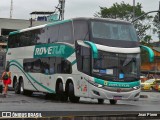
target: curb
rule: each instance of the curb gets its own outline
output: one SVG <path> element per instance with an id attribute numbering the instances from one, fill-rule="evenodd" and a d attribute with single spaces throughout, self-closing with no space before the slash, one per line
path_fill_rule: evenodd
<path id="1" fill-rule="evenodd" d="M 148 96 L 146 95 L 140 95 L 140 98 L 148 98 Z"/>

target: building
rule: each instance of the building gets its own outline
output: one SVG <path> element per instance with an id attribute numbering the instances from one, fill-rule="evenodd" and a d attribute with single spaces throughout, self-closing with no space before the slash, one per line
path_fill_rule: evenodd
<path id="1" fill-rule="evenodd" d="M 11 32 L 17 30 L 26 28 L 31 27 L 31 22 L 30 20 L 16 19 L 1 18 L 0 19 L 0 36 L 5 36 L 9 34 L 9 32 Z M 38 21 L 32 20 L 32 26 L 35 26 L 45 24 L 49 22 L 45 21 Z"/>
<path id="2" fill-rule="evenodd" d="M 159 79 L 160 77 L 160 47 L 152 47 L 152 49 L 154 52 L 155 57 L 154 58 L 154 62 L 150 63 L 147 59 L 148 58 L 142 55 L 142 59 L 146 59 L 144 60 L 142 60 L 141 67 L 141 72 L 143 73 L 150 74 L 158 76 Z"/>

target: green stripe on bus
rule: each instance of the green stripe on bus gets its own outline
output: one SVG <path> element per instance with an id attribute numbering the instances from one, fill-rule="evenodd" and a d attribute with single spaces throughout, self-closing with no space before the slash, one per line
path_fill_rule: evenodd
<path id="1" fill-rule="evenodd" d="M 12 63 L 8 66 L 15 66 L 19 68 L 25 75 L 30 82 L 34 88 L 38 91 L 39 90 L 35 87 L 26 74 L 19 66 L 13 63 Z"/>
<path id="2" fill-rule="evenodd" d="M 139 81 L 129 82 L 113 82 L 100 79 L 96 78 L 94 78 L 94 80 L 96 83 L 110 87 L 124 88 L 131 88 L 136 86 L 140 86 L 140 79 Z"/>
<path id="3" fill-rule="evenodd" d="M 36 79 L 33 78 L 29 73 L 27 73 L 25 74 L 26 77 L 28 75 L 31 78 L 32 81 L 36 82 L 39 85 L 43 88 L 50 92 L 50 93 L 55 93 L 55 91 L 52 90 L 53 90 L 47 87 L 38 82 Z M 23 71 L 23 68 L 22 65 L 19 63 L 17 61 L 13 60 L 10 61 L 10 64 L 12 64 L 12 62 L 18 64 L 19 67 L 18 68 L 20 67 L 21 69 L 19 69 L 23 71 L 23 73 L 26 73 Z M 26 75 L 26 74 L 28 74 Z"/>
<path id="4" fill-rule="evenodd" d="M 54 25 L 61 24 L 73 21 L 71 20 L 62 20 L 64 21 L 60 21 L 47 24 L 46 27 L 53 26 Z"/>
<path id="5" fill-rule="evenodd" d="M 96 46 L 93 42 L 88 41 L 84 41 L 84 43 L 90 46 L 92 51 L 92 54 L 93 58 L 98 58 L 98 50 Z"/>
<path id="6" fill-rule="evenodd" d="M 10 32 L 9 35 L 14 35 L 20 33 L 19 31 L 12 31 L 14 32 Z"/>
<path id="7" fill-rule="evenodd" d="M 154 61 L 154 53 L 152 49 L 146 46 L 142 45 L 140 47 L 145 50 L 149 53 L 149 61 L 152 62 Z"/>
<path id="8" fill-rule="evenodd" d="M 72 67 L 77 61 L 75 60 L 71 63 Z"/>

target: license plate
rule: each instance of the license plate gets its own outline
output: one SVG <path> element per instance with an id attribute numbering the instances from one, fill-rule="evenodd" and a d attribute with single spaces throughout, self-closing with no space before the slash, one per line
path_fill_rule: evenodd
<path id="1" fill-rule="evenodd" d="M 116 100 L 121 100 L 122 98 L 122 96 L 114 96 L 113 99 Z"/>

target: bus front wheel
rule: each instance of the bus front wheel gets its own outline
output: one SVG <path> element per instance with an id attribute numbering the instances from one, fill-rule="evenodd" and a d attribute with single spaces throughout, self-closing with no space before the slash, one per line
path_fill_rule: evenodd
<path id="1" fill-rule="evenodd" d="M 114 99 L 108 101 L 110 101 L 110 104 L 115 105 L 117 102 L 117 100 L 112 100 Z"/>
<path id="2" fill-rule="evenodd" d="M 98 104 L 103 104 L 104 103 L 104 99 L 98 99 Z"/>
<path id="3" fill-rule="evenodd" d="M 74 103 L 78 103 L 80 98 L 81 97 L 76 97 L 74 93 L 74 86 L 72 82 L 70 82 L 69 85 L 69 100 Z"/>

